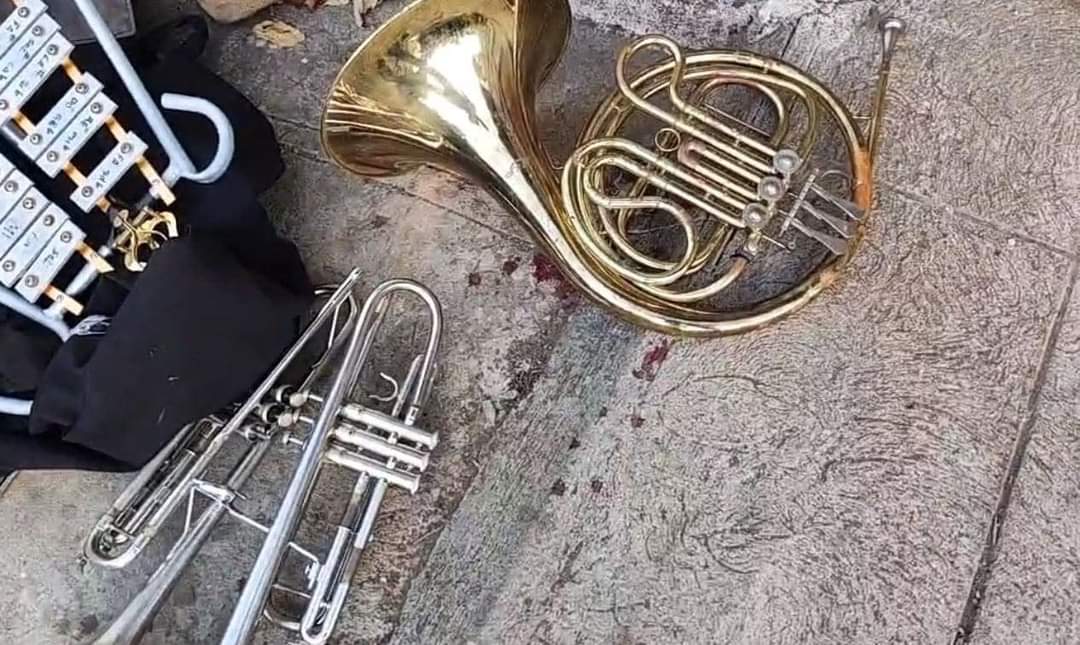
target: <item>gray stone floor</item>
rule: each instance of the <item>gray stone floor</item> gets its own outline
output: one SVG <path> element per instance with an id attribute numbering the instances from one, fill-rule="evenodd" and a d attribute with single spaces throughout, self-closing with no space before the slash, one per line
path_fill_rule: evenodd
<path id="1" fill-rule="evenodd" d="M 432 471 L 416 497 L 391 496 L 360 572 L 336 643 L 949 643 L 958 637 L 976 645 L 1080 642 L 1080 524 L 1073 518 L 1080 493 L 1080 445 L 1074 436 L 1080 395 L 1080 303 L 1074 302 L 1080 230 L 1073 209 L 1080 189 L 1080 94 L 1071 66 L 1080 54 L 1080 7 L 1064 0 L 916 2 L 737 0 L 577 0 L 572 51 L 542 94 L 542 128 L 557 157 L 565 155 L 594 101 L 607 91 L 612 49 L 635 33 L 666 31 L 693 45 L 741 45 L 781 55 L 815 73 L 863 111 L 872 95 L 876 15 L 889 10 L 907 19 L 911 30 L 895 65 L 879 176 L 881 204 L 847 279 L 798 316 L 766 330 L 729 340 L 672 342 L 662 365 L 645 358 L 667 339 L 618 324 L 534 272 L 534 250 L 521 227 L 474 187 L 428 172 L 378 183 L 351 179 L 328 164 L 318 147 L 316 125 L 324 94 L 338 66 L 362 36 L 344 7 L 274 8 L 268 15 L 299 27 L 307 37 L 296 49 L 274 50 L 253 46 L 250 23 L 215 30 L 207 62 L 253 98 L 273 118 L 291 167 L 267 200 L 279 226 L 300 244 L 317 278 L 331 280 L 359 263 L 367 286 L 392 275 L 417 277 L 439 293 L 448 314 L 444 369 L 428 419 L 444 438 Z M 0 642 L 81 643 L 115 616 L 164 554 L 161 543 L 126 571 L 104 573 L 79 560 L 79 541 L 127 480 L 123 476 L 24 473 L 0 503 Z M 258 537 L 229 524 L 184 578 L 145 643 L 214 643 L 254 555 Z M 252 482 L 250 505 L 268 513 L 290 466 L 280 455 Z M 332 519 L 345 482 L 334 479 L 316 501 L 316 517 Z M 155 4 L 157 18 L 191 7 L 186 1 Z M 389 0 L 371 18 L 378 25 L 403 4 Z M 290 643 L 280 631 L 266 627 L 257 642 Z"/>

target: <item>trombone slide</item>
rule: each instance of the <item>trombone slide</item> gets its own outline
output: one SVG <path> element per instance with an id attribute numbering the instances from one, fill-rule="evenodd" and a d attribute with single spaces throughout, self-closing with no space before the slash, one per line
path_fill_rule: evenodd
<path id="1" fill-rule="evenodd" d="M 239 490 L 261 462 L 270 446 L 270 441 L 262 439 L 250 446 L 241 460 L 230 475 L 225 487 L 218 489 L 227 491 L 227 495 L 210 495 L 211 505 L 204 510 L 170 551 L 163 565 L 157 569 L 140 592 L 103 634 L 94 641 L 94 645 L 125 645 L 137 643 L 148 628 L 184 572 L 212 534 L 213 530 L 225 515 L 232 512 L 232 502 Z"/>

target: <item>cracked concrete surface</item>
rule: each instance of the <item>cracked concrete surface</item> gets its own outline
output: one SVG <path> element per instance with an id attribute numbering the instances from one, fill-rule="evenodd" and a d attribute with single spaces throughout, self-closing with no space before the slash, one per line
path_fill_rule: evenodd
<path id="1" fill-rule="evenodd" d="M 574 0 L 576 28 L 570 52 L 541 95 L 541 129 L 556 158 L 564 157 L 593 104 L 609 90 L 611 51 L 636 33 L 667 32 L 693 45 L 747 46 L 785 58 L 813 72 L 864 113 L 872 95 L 877 15 L 897 12 L 911 27 L 895 65 L 879 174 L 880 205 L 847 278 L 798 316 L 754 334 L 714 341 L 670 340 L 617 323 L 548 279 L 521 227 L 475 187 L 429 171 L 377 182 L 349 178 L 326 163 L 315 132 L 321 103 L 335 71 L 362 36 L 345 7 L 273 8 L 268 15 L 299 27 L 308 38 L 293 50 L 255 48 L 248 23 L 216 28 L 205 61 L 254 99 L 271 117 L 289 161 L 288 174 L 266 198 L 278 225 L 300 245 L 316 277 L 329 281 L 359 263 L 367 286 L 394 274 L 419 278 L 441 296 L 448 318 L 443 371 L 427 421 L 444 439 L 419 494 L 389 496 L 335 640 L 340 643 L 947 643 L 1071 643 L 1080 640 L 1078 526 L 1072 512 L 1080 487 L 1076 441 L 1080 324 L 1076 292 L 1077 90 L 1067 66 L 1079 49 L 1080 7 L 1064 0 L 954 2 L 780 0 Z M 0 640 L 15 643 L 81 643 L 113 619 L 165 553 L 160 542 L 125 572 L 103 572 L 79 560 L 79 542 L 126 481 L 125 476 L 27 473 L 1 499 Z M 259 540 L 247 530 L 229 523 L 184 578 L 144 643 L 204 643 L 218 638 Z M 250 506 L 268 514 L 292 463 L 279 454 L 252 481 Z M 348 481 L 332 476 L 315 501 L 318 521 L 332 521 Z M 150 22 L 194 6 L 179 1 L 154 5 Z M 263 626 L 257 643 L 292 643 L 280 630 Z M 371 15 L 376 26 L 403 4 L 389 0 Z M 402 342 L 386 352 L 392 365 Z"/>

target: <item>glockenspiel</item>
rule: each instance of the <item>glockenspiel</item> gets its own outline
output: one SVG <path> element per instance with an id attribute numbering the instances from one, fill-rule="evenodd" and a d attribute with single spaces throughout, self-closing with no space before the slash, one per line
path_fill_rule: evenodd
<path id="1" fill-rule="evenodd" d="M 212 122 L 219 140 L 214 158 L 201 170 L 194 165 L 91 0 L 69 0 L 80 13 L 168 157 L 168 166 L 160 173 L 147 158 L 149 146 L 138 134 L 125 128 L 116 117 L 117 104 L 105 91 L 101 81 L 82 69 L 70 58 L 74 48 L 42 0 L 1 0 L 15 5 L 0 25 L 0 131 L 48 178 L 66 177 L 71 184 L 70 202 L 81 212 L 106 217 L 114 229 L 109 241 L 94 247 L 88 242 L 86 232 L 58 205 L 49 201 L 9 159 L 0 156 L 0 304 L 41 323 L 65 340 L 72 332 L 66 320 L 79 318 L 84 308 L 78 297 L 98 277 L 113 270 L 117 260 L 133 272 L 144 268 L 146 254 L 180 231 L 175 217 L 168 209 L 176 200 L 172 187 L 181 179 L 205 183 L 216 181 L 228 167 L 233 153 L 233 132 L 226 116 L 216 105 L 202 98 L 169 93 L 161 97 L 162 108 L 201 114 Z M 35 120 L 25 110 L 52 77 L 66 77 L 68 83 L 61 96 Z M 111 147 L 93 166 L 79 167 L 75 161 L 99 132 L 111 137 Z M 146 187 L 142 197 L 125 203 L 113 196 L 114 187 L 126 176 L 140 176 Z M 29 414 L 31 403 L 0 397 L 0 413 Z M 59 276 L 76 262 L 81 263 L 74 278 L 66 285 L 55 284 Z"/>

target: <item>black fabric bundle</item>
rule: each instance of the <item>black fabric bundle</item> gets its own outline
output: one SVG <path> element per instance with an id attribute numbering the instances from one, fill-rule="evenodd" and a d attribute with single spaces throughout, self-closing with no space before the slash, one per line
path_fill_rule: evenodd
<path id="1" fill-rule="evenodd" d="M 279 178 L 284 168 L 272 127 L 253 105 L 229 85 L 194 61 L 206 40 L 206 26 L 201 18 L 183 19 L 147 35 L 129 53 L 152 95 L 175 92 L 208 98 L 226 112 L 236 132 L 236 156 L 226 175 L 210 186 L 183 181 L 176 188 L 178 201 L 172 208 L 185 231 L 156 251 L 143 274 L 116 272 L 97 282 L 91 293 L 84 322 L 63 345 L 47 331 L 0 307 L 0 392 L 35 399 L 30 419 L 0 415 L 0 470 L 49 469 L 134 470 L 150 459 L 182 426 L 242 398 L 296 337 L 299 321 L 312 302 L 312 288 L 295 246 L 277 235 L 256 198 Z M 105 83 L 106 93 L 120 105 L 118 120 L 161 150 L 97 46 L 77 48 L 73 59 Z M 0 141 L 0 151 L 33 179 L 37 187 L 99 240 L 107 229 L 101 213 L 80 214 L 67 198 L 74 187 L 64 178 L 49 181 L 5 141 Z M 217 146 L 213 129 L 202 116 L 165 112 L 169 121 L 198 167 L 206 164 Z M 157 168 L 165 168 L 165 158 L 150 155 Z M 144 190 L 137 181 L 116 190 Z"/>

